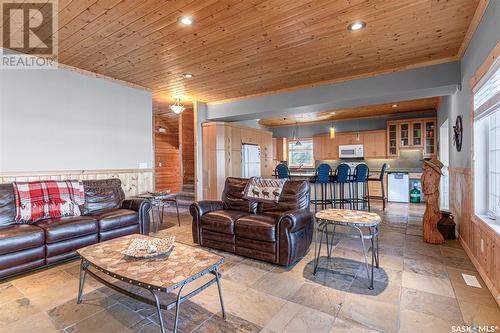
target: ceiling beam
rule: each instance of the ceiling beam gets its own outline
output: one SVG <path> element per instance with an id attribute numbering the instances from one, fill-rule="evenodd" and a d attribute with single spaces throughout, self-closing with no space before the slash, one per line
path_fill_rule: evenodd
<path id="1" fill-rule="evenodd" d="M 341 108 L 351 108 L 368 105 L 441 96 L 453 94 L 460 89 L 461 77 L 459 61 L 421 68 L 332 84 L 267 96 L 262 96 L 223 103 L 207 104 L 207 119 L 214 121 L 233 121 L 275 117 L 283 117 L 301 113 L 319 112 Z"/>

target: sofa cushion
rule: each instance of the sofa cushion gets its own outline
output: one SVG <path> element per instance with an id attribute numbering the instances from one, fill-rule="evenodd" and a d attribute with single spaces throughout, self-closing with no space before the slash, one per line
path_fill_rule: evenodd
<path id="1" fill-rule="evenodd" d="M 99 224 L 99 231 L 105 231 L 128 226 L 138 224 L 138 214 L 136 211 L 125 209 L 105 209 L 103 210 L 95 211 L 88 215 L 98 220 Z"/>
<path id="2" fill-rule="evenodd" d="M 96 233 L 98 232 L 98 224 L 97 220 L 89 216 L 76 216 L 74 217 L 63 217 L 43 220 L 36 223 L 36 225 L 44 230 L 46 242 L 48 244 Z"/>
<path id="3" fill-rule="evenodd" d="M 224 210 L 235 210 L 244 212 L 249 213 L 256 213 L 258 203 L 254 201 L 250 201 L 243 198 L 243 193 L 248 182 L 248 179 L 228 177 L 225 182 L 225 186 L 222 195 L 222 200 L 224 203 Z"/>
<path id="4" fill-rule="evenodd" d="M 234 234 L 234 225 L 235 221 L 244 216 L 248 215 L 248 213 L 239 211 L 231 210 L 218 210 L 206 214 L 202 216 L 201 220 L 201 224 L 202 228 L 213 231 L 228 234 Z"/>
<path id="5" fill-rule="evenodd" d="M 269 211 L 278 212 L 284 212 L 293 210 L 298 209 L 309 209 L 310 203 L 310 184 L 306 181 L 287 181 L 284 186 L 281 195 L 280 199 L 278 203 L 260 203 L 258 208 L 258 212 L 265 212 Z"/>
<path id="6" fill-rule="evenodd" d="M 238 219 L 235 224 L 235 233 L 237 237 L 273 242 L 276 240 L 276 229 L 277 219 L 275 216 L 263 214 L 256 214 L 243 217 Z"/>
<path id="7" fill-rule="evenodd" d="M 8 225 L 16 223 L 15 220 L 16 211 L 15 204 L 15 198 L 11 182 L 7 184 L 0 184 L 0 226 L 4 225 Z"/>
<path id="8" fill-rule="evenodd" d="M 0 227 L 0 255 L 19 251 L 44 245 L 44 231 L 40 228 L 36 226 L 24 224 L 17 224 L 13 225 Z"/>
<path id="9" fill-rule="evenodd" d="M 87 214 L 94 211 L 109 208 L 120 208 L 125 196 L 122 188 L 120 179 L 116 179 L 93 180 L 87 180 L 83 181 L 85 194 L 85 202 L 82 213 Z"/>

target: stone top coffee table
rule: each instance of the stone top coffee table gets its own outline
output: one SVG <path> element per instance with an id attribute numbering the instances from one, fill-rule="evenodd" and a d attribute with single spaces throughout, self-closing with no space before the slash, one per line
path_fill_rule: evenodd
<path id="1" fill-rule="evenodd" d="M 315 245 L 316 253 L 316 258 L 314 268 L 314 275 L 316 274 L 319 261 L 323 237 L 323 233 L 326 235 L 327 255 L 329 259 L 333 251 L 333 242 L 337 226 L 343 226 L 357 230 L 357 235 L 344 234 L 346 236 L 360 239 L 362 246 L 368 278 L 370 282 L 369 289 L 373 289 L 373 280 L 374 260 L 376 263 L 376 267 L 379 268 L 378 240 L 379 230 L 379 226 L 381 219 L 378 214 L 364 211 L 337 209 L 327 209 L 316 213 L 316 225 L 315 229 L 316 239 Z M 367 253 L 364 240 L 368 238 L 371 242 L 371 246 L 368 250 L 372 253 L 371 262 L 371 274 L 368 266 Z M 333 231 L 330 243 L 328 236 L 328 226 L 333 225 Z M 362 228 L 368 228 L 368 235 L 363 234 Z M 319 248 L 317 247 L 318 241 L 318 231 L 320 231 Z"/>
<path id="2" fill-rule="evenodd" d="M 96 244 L 77 250 L 81 257 L 79 294 L 77 301 L 79 305 L 82 301 L 86 273 L 107 286 L 119 292 L 142 302 L 156 306 L 159 318 L 162 333 L 165 332 L 161 309 L 169 310 L 175 307 L 175 313 L 174 332 L 176 332 L 180 308 L 180 304 L 194 296 L 214 283 L 217 283 L 223 317 L 226 318 L 224 309 L 220 279 L 218 268 L 224 261 L 223 257 L 199 248 L 176 242 L 170 255 L 144 259 L 138 259 L 125 256 L 121 252 L 126 249 L 134 238 L 149 238 L 148 236 L 133 234 Z M 150 291 L 153 296 L 154 300 L 141 296 L 123 288 L 97 274 L 98 271 L 113 278 Z M 214 274 L 214 278 L 182 297 L 182 290 L 187 284 L 208 273 Z M 158 292 L 170 293 L 174 291 L 178 289 L 176 301 L 169 304 L 162 304 L 158 296 Z"/>

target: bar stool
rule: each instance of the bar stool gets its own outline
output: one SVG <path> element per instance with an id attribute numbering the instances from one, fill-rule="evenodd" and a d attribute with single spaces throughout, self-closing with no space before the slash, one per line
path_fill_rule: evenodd
<path id="1" fill-rule="evenodd" d="M 351 178 L 351 182 L 353 189 L 352 188 L 353 198 L 352 203 L 355 210 L 359 210 L 359 203 L 363 203 L 362 204 L 363 209 L 365 209 L 365 204 L 369 205 L 368 206 L 368 211 L 371 211 L 368 183 L 369 167 L 365 164 L 358 164 L 355 168 L 354 173 Z M 359 199 L 359 187 L 360 183 L 362 187 L 362 195 Z"/>
<path id="2" fill-rule="evenodd" d="M 333 199 L 332 183 L 330 180 L 332 175 L 332 171 L 331 167 L 327 164 L 322 164 L 317 167 L 315 172 L 315 176 L 311 177 L 309 181 L 313 185 L 314 189 L 314 198 L 310 201 L 315 207 L 315 212 L 317 212 L 317 207 L 319 203 L 322 209 L 326 209 L 329 203 L 333 209 Z M 320 200 L 317 195 L 317 188 L 319 184 L 321 195 Z M 328 199 L 328 192 L 330 192 L 330 199 Z"/>
<path id="3" fill-rule="evenodd" d="M 276 178 L 281 179 L 290 179 L 290 174 L 289 169 L 286 164 L 282 163 L 281 163 L 276 166 L 275 171 Z"/>
<path id="4" fill-rule="evenodd" d="M 343 163 L 338 165 L 332 178 L 333 188 L 333 198 L 334 208 L 336 208 L 338 203 L 341 209 L 344 209 L 344 204 L 348 202 L 351 207 L 351 188 L 349 184 L 349 177 L 350 169 L 349 165 Z M 345 187 L 346 183 L 348 186 L 349 194 L 349 198 L 345 198 Z M 337 193 L 336 185 L 339 185 L 339 198 L 337 199 L 336 191 Z"/>
<path id="5" fill-rule="evenodd" d="M 371 182 L 380 182 L 381 188 L 381 196 L 370 196 L 370 198 L 380 200 L 382 200 L 383 210 L 385 210 L 386 203 L 385 182 L 385 173 L 388 167 L 386 163 L 384 163 L 380 172 L 379 176 L 368 177 L 368 181 Z"/>

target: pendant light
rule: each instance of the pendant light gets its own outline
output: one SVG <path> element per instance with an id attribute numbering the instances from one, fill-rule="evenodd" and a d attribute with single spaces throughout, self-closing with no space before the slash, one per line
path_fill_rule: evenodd
<path id="1" fill-rule="evenodd" d="M 334 139 L 335 137 L 335 129 L 333 125 L 333 121 L 329 130 L 330 138 L 330 139 Z"/>
<path id="2" fill-rule="evenodd" d="M 296 122 L 295 134 L 295 138 L 297 141 L 295 142 L 295 146 L 301 146 L 302 144 L 299 139 L 298 131 L 299 131 L 298 123 Z"/>
<path id="3" fill-rule="evenodd" d="M 180 98 L 176 98 L 175 101 L 176 102 L 172 105 L 170 105 L 170 109 L 176 114 L 180 114 L 181 113 L 186 109 L 180 102 Z"/>

